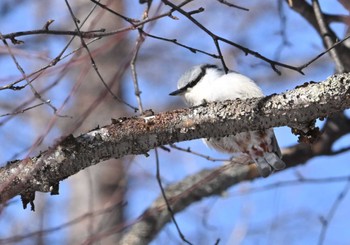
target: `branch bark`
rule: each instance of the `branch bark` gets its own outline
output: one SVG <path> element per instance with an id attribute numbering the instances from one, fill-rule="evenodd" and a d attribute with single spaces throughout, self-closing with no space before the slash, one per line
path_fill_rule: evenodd
<path id="1" fill-rule="evenodd" d="M 250 130 L 259 130 L 283 125 L 305 130 L 311 121 L 320 117 L 326 117 L 350 107 L 350 73 L 335 75 L 320 83 L 308 83 L 282 94 L 276 94 L 261 98 L 210 103 L 205 105 L 187 109 L 181 109 L 146 117 L 121 118 L 117 120 L 112 120 L 112 124 L 91 131 L 75 138 L 71 135 L 63 139 L 60 143 L 37 156 L 12 162 L 0 169 L 0 201 L 4 202 L 19 194 L 28 196 L 36 191 L 49 192 L 62 180 L 90 166 L 111 158 L 118 158 L 132 154 L 146 154 L 149 150 L 161 145 L 207 137 L 220 137 Z"/>

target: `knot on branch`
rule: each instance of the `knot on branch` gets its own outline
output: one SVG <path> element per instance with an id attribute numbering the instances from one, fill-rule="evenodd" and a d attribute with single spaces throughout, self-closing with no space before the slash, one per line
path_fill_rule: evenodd
<path id="1" fill-rule="evenodd" d="M 35 206 L 34 202 L 35 198 L 35 191 L 27 191 L 25 192 L 24 192 L 20 194 L 21 196 L 21 200 L 23 205 L 23 209 L 26 209 L 28 204 L 30 204 L 31 208 L 31 211 L 35 211 Z"/>
<path id="2" fill-rule="evenodd" d="M 320 138 L 321 134 L 321 133 L 318 127 L 316 127 L 315 122 L 316 124 L 316 120 L 313 120 L 309 122 L 296 127 L 291 128 L 292 133 L 297 136 L 298 136 L 298 142 L 301 143 L 313 144 L 315 142 Z"/>

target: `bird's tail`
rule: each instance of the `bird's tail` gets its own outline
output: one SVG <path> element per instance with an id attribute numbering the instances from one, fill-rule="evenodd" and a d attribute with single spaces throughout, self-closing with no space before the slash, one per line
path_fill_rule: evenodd
<path id="1" fill-rule="evenodd" d="M 275 152 L 264 152 L 264 155 L 255 159 L 254 159 L 257 166 L 257 168 L 259 172 L 262 177 L 267 177 L 275 170 L 281 170 L 285 168 L 287 166 Z"/>

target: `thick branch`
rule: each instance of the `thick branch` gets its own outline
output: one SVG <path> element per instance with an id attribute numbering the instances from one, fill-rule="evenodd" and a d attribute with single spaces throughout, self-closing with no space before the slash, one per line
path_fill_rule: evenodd
<path id="1" fill-rule="evenodd" d="M 112 124 L 89 132 L 78 137 L 69 136 L 56 146 L 35 157 L 19 161 L 15 161 L 0 169 L 0 201 L 4 202 L 17 195 L 37 191 L 51 192 L 53 186 L 57 186 L 58 182 L 76 173 L 85 168 L 111 158 L 118 158 L 132 154 L 145 154 L 155 147 L 176 142 L 208 137 L 220 137 L 249 130 L 257 130 L 286 125 L 292 127 L 304 129 L 306 124 L 319 117 L 326 117 L 350 107 L 350 74 L 340 74 L 331 77 L 321 83 L 314 83 L 306 84 L 283 94 L 245 100 L 226 101 L 221 103 L 213 103 L 193 108 L 171 111 L 148 117 L 138 117 L 113 120 Z"/>

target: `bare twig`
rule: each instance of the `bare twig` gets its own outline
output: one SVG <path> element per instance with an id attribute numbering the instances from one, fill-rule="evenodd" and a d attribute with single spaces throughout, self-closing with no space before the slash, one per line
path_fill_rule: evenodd
<path id="1" fill-rule="evenodd" d="M 64 54 L 74 39 L 74 35 L 67 43 L 57 56 L 47 65 L 35 71 L 28 75 L 26 76 L 29 78 L 37 74 L 40 76 L 44 70 L 47 70 L 47 68 L 55 66 L 57 63 L 64 59 L 68 57 L 72 54 L 77 54 L 75 53 L 83 48 L 81 47 L 77 48 L 65 55 Z M 14 86 L 25 79 L 23 78 L 16 81 L 2 87 L 0 87 L 0 90 L 7 89 L 17 90 L 19 86 Z M 91 8 L 91 9 L 80 25 L 80 28 L 82 28 L 95 9 L 96 5 Z M 100 39 L 101 38 L 96 38 L 87 42 L 87 46 L 88 45 L 95 41 Z"/>
<path id="2" fill-rule="evenodd" d="M 276 48 L 275 55 L 275 60 L 279 60 L 282 52 L 284 48 L 291 45 L 289 41 L 288 42 L 287 29 L 287 25 L 286 27 L 287 20 L 283 6 L 283 0 L 278 0 L 277 3 L 278 10 L 278 14 L 280 19 L 280 29 L 278 33 L 281 37 L 281 41 L 280 45 Z"/>
<path id="3" fill-rule="evenodd" d="M 241 10 L 248 11 L 249 11 L 249 9 L 244 7 L 239 6 L 235 4 L 230 3 L 224 0 L 217 0 L 217 1 L 230 7 L 236 8 Z"/>
<path id="4" fill-rule="evenodd" d="M 348 35 L 348 36 L 341 40 L 334 43 L 331 47 L 327 48 L 327 49 L 316 56 L 309 61 L 304 64 L 300 66 L 298 67 L 303 70 L 303 69 L 307 67 L 314 62 L 320 58 L 325 54 L 329 52 L 344 42 L 350 38 L 350 35 Z"/>
<path id="5" fill-rule="evenodd" d="M 193 53 L 201 53 L 209 56 L 216 59 L 220 59 L 220 55 L 219 57 L 218 55 L 206 52 L 206 51 L 191 47 L 178 42 L 176 39 L 171 39 L 158 36 L 148 33 L 147 33 L 143 30 L 142 29 L 143 34 L 149 37 L 160 40 L 168 42 L 174 43 L 174 44 L 187 49 Z"/>
<path id="6" fill-rule="evenodd" d="M 10 39 L 13 43 L 17 44 L 12 40 L 16 40 L 17 37 L 35 35 L 42 35 L 42 34 L 47 35 L 51 35 L 72 36 L 76 36 L 83 35 L 81 36 L 88 39 L 100 37 L 99 34 L 102 35 L 102 33 L 105 33 L 105 29 L 94 30 L 88 31 L 83 31 L 79 33 L 76 31 L 59 30 L 55 30 L 49 29 L 50 30 L 42 29 L 36 29 L 38 30 L 23 31 L 15 32 L 7 34 L 3 34 L 3 38 L 6 39 Z M 109 35 L 111 34 L 106 34 Z"/>
<path id="7" fill-rule="evenodd" d="M 96 63 L 85 41 L 81 36 L 80 28 L 77 22 L 77 20 L 73 12 L 69 3 L 68 4 L 68 0 L 65 0 L 65 2 L 69 11 L 73 21 L 78 31 L 81 42 L 82 45 L 87 52 L 90 58 L 91 64 L 97 75 L 104 86 L 109 93 L 112 97 L 112 98 L 121 103 L 127 106 L 132 109 L 136 112 L 138 109 L 130 104 L 119 98 L 110 88 L 106 83 L 101 73 L 100 73 Z"/>
<path id="8" fill-rule="evenodd" d="M 125 16 L 107 7 L 108 6 L 101 3 L 100 2 L 100 1 L 93 0 L 89 0 L 92 2 L 104 9 L 107 10 L 117 16 L 130 23 L 131 24 L 138 23 L 139 21 L 140 20 L 133 19 Z"/>
<path id="9" fill-rule="evenodd" d="M 23 109 L 22 109 L 18 111 L 13 111 L 15 112 L 8 113 L 1 115 L 0 116 L 0 117 L 11 116 L 23 113 L 26 111 L 27 111 L 40 106 L 46 103 L 43 102 Z"/>
<path id="10" fill-rule="evenodd" d="M 80 223 L 92 217 L 97 217 L 103 215 L 105 215 L 114 211 L 116 206 L 122 205 L 126 205 L 123 203 L 116 203 L 115 205 L 92 212 L 86 213 L 80 216 L 69 221 L 53 227 L 52 228 L 42 229 L 25 234 L 12 236 L 0 238 L 0 243 L 2 244 L 17 243 L 22 241 L 28 239 L 35 237 L 41 234 L 48 235 L 55 232 L 68 228 L 72 226 Z"/>
<path id="11" fill-rule="evenodd" d="M 130 63 L 134 88 L 134 92 L 138 103 L 139 113 L 143 115 L 143 109 L 141 97 L 141 92 L 139 88 L 139 84 L 136 69 L 136 62 L 140 48 L 143 43 L 145 39 L 144 33 L 145 35 L 144 29 L 143 31 L 144 25 L 142 25 L 137 28 L 138 30 L 138 37 L 136 41 L 136 44 L 131 62 Z M 151 3 L 149 3 L 144 11 L 142 16 L 143 20 L 147 19 L 148 17 L 148 13 L 150 9 L 151 5 Z M 182 3 L 178 6 L 183 6 L 189 2 L 190 1 L 186 1 Z M 160 5 L 159 4 L 157 11 L 156 10 L 157 14 L 160 9 Z M 156 38 L 155 36 L 152 37 Z"/>
<path id="12" fill-rule="evenodd" d="M 137 75 L 136 66 L 136 62 L 141 46 L 144 42 L 145 38 L 142 31 L 144 26 L 143 25 L 139 27 L 138 28 L 138 37 L 136 41 L 136 45 L 134 49 L 134 51 L 130 64 L 134 88 L 134 93 L 136 97 L 138 103 L 139 113 L 143 115 L 143 109 L 141 97 L 141 92 L 139 88 L 139 84 Z M 148 13 L 150 9 L 152 3 L 148 3 L 146 8 L 143 14 L 143 19 L 149 18 L 148 17 Z"/>
<path id="13" fill-rule="evenodd" d="M 27 75 L 27 78 L 31 78 L 31 77 L 35 76 L 31 81 L 31 82 L 44 71 L 51 67 L 56 66 L 57 63 L 67 58 L 78 51 L 82 49 L 82 47 L 77 48 L 63 56 L 64 50 L 66 50 L 70 44 L 71 41 L 68 42 L 68 43 L 60 53 L 60 54 L 53 59 L 52 60 L 50 63 L 31 73 Z M 24 80 L 24 78 L 21 78 L 19 79 L 1 87 L 0 86 L 0 90 L 7 90 L 5 89 L 14 90 L 20 90 L 27 86 L 28 85 L 20 86 L 16 86 L 16 84 L 17 84 Z M 96 39 L 91 40 L 86 44 L 88 45 L 100 39 L 98 38 Z"/>
<path id="14" fill-rule="evenodd" d="M 246 190 L 233 193 L 230 194 L 230 196 L 235 196 L 248 195 L 262 192 L 272 190 L 277 188 L 281 188 L 293 186 L 297 185 L 314 184 L 336 183 L 347 181 L 347 182 L 350 181 L 350 176 L 346 175 L 348 176 L 343 176 L 324 178 L 299 178 L 294 180 L 282 181 L 277 182 L 262 186 L 257 187 L 250 189 L 246 189 Z"/>
<path id="15" fill-rule="evenodd" d="M 44 104 L 48 105 L 53 111 L 57 116 L 61 116 L 56 113 L 57 111 L 56 107 L 52 105 L 50 100 L 46 100 L 42 98 L 42 97 L 37 91 L 32 84 L 32 81 L 29 80 L 24 70 L 19 63 L 16 58 L 8 44 L 6 40 L 3 38 L 1 32 L 0 34 L 0 38 L 6 47 L 14 63 L 15 63 L 18 70 L 22 75 L 24 79 L 25 81 L 26 79 L 26 84 L 29 85 L 35 97 L 41 101 Z"/>
<path id="16" fill-rule="evenodd" d="M 303 73 L 302 69 L 290 65 L 275 61 L 272 60 L 263 56 L 257 52 L 249 49 L 229 40 L 219 36 L 215 34 L 205 27 L 200 23 L 193 17 L 186 12 L 186 11 L 167 0 L 161 0 L 165 3 L 164 4 L 168 5 L 183 15 L 187 18 L 193 23 L 206 33 L 212 38 L 217 50 L 219 56 L 225 70 L 226 71 L 228 70 L 223 57 L 221 54 L 221 49 L 218 41 L 221 41 L 228 44 L 233 46 L 241 50 L 246 54 L 250 54 L 270 64 L 271 68 L 280 75 L 280 71 L 276 68 L 278 67 L 282 67 L 290 69 L 298 72 L 302 74 L 304 74 Z"/>
<path id="17" fill-rule="evenodd" d="M 134 52 L 130 65 L 132 76 L 134 87 L 134 93 L 136 97 L 138 105 L 139 113 L 141 114 L 143 113 L 143 109 L 141 97 L 141 92 L 139 88 L 139 86 L 136 69 L 136 60 L 138 56 L 139 51 L 141 46 L 144 41 L 144 38 L 141 31 L 139 31 L 139 35 L 137 39 L 136 44 L 134 51 Z"/>
<path id="18" fill-rule="evenodd" d="M 64 75 L 71 67 L 71 62 L 66 62 L 68 63 L 65 63 L 59 77 L 55 79 L 52 83 L 40 90 L 39 93 L 45 93 L 50 90 L 57 85 Z M 32 103 L 35 97 L 24 102 L 15 108 L 11 114 L 17 111 L 19 111 L 23 108 L 27 106 L 31 103 Z M 28 75 L 28 77 L 32 76 L 40 72 L 45 70 L 46 68 L 50 67 L 50 64 L 44 67 L 43 67 L 39 70 Z M 0 126 L 4 125 L 6 123 L 14 117 L 10 116 L 1 121 L 0 122 Z M 66 58 L 77 51 L 81 49 L 81 47 L 79 48 L 74 50 L 66 55 L 62 56 L 61 59 L 62 60 Z M 21 79 L 6 86 L 13 86 L 17 83 L 21 81 L 23 79 Z M 95 40 L 91 40 L 88 44 L 94 41 Z M 64 100 L 66 101 L 69 99 L 67 98 Z M 2 89 L 1 87 L 0 90 Z"/>
<path id="19" fill-rule="evenodd" d="M 155 148 L 156 164 L 156 175 L 157 181 L 159 185 L 160 189 L 168 210 L 170 214 L 172 221 L 173 222 L 182 241 L 188 244 L 192 244 L 192 243 L 188 241 L 185 237 L 176 221 L 174 213 L 170 205 L 170 203 L 167 197 L 161 182 L 160 169 L 159 158 L 157 148 Z"/>
<path id="20" fill-rule="evenodd" d="M 326 217 L 321 216 L 320 219 L 322 226 L 322 227 L 318 242 L 318 245 L 320 245 L 324 244 L 327 231 L 328 227 L 340 205 L 346 196 L 348 192 L 350 189 L 350 180 L 348 180 L 348 181 L 343 189 L 339 194 L 335 200 L 331 208 L 326 216 Z"/>
<path id="21" fill-rule="evenodd" d="M 216 162 L 229 162 L 233 159 L 223 159 L 213 158 L 207 155 L 202 154 L 194 151 L 189 148 L 182 148 L 174 144 L 170 144 L 170 147 L 177 150 L 189 153 L 200 157 L 205 159 L 209 161 Z"/>

